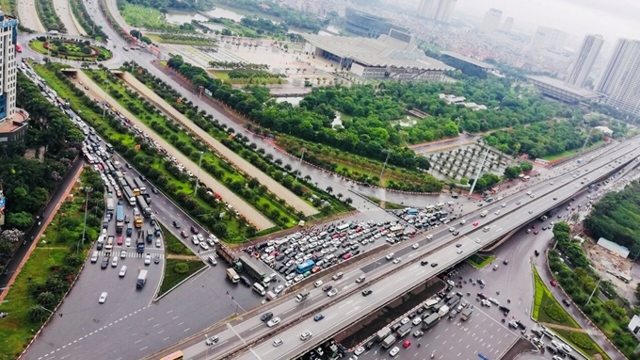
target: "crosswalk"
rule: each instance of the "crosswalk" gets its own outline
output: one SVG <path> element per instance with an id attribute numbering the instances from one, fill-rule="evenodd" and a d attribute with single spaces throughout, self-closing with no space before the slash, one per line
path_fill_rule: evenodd
<path id="1" fill-rule="evenodd" d="M 115 250 L 114 248 L 114 250 L 110 252 L 106 251 L 98 251 L 99 257 L 111 256 L 115 256 L 120 257 L 121 255 L 121 250 Z M 127 251 L 126 256 L 128 258 L 144 258 L 144 257 L 147 252 L 143 253 L 139 253 L 136 251 Z M 164 258 L 164 254 L 159 253 L 161 259 L 163 259 Z M 157 254 L 157 252 L 152 254 L 153 258 Z"/>

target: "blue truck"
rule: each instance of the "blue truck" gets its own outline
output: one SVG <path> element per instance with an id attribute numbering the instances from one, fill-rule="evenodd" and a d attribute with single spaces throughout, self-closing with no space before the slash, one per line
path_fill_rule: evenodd
<path id="1" fill-rule="evenodd" d="M 298 265 L 296 270 L 298 274 L 303 274 L 307 272 L 312 270 L 315 264 L 316 263 L 312 260 L 310 259 Z"/>
<path id="2" fill-rule="evenodd" d="M 124 206 L 123 204 L 120 200 L 116 208 L 116 229 L 117 233 L 122 233 L 124 224 Z"/>
<path id="3" fill-rule="evenodd" d="M 145 248 L 145 244 L 144 239 L 140 238 L 138 238 L 136 242 L 137 246 L 137 253 L 144 253 Z"/>

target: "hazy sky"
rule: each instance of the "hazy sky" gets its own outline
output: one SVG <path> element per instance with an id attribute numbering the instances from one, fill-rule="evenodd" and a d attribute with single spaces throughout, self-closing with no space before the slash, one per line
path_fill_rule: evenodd
<path id="1" fill-rule="evenodd" d="M 539 25 L 554 27 L 567 32 L 575 36 L 582 37 L 588 33 L 598 33 L 604 36 L 607 43 L 612 44 L 620 37 L 640 40 L 640 1 L 636 0 L 457 0 L 456 12 L 474 15 L 483 14 L 492 7 L 503 11 L 502 20 L 509 16 L 514 17 L 516 27 L 523 26 L 530 28 Z"/>

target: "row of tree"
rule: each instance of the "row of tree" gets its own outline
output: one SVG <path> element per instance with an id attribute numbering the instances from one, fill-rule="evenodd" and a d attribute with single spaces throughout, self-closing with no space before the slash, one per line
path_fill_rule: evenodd
<path id="1" fill-rule="evenodd" d="M 298 11 L 278 5 L 276 2 L 271 2 L 267 3 L 255 0 L 216 0 L 221 4 L 254 12 L 262 13 L 279 18 L 283 24 L 300 29 L 308 30 L 313 33 L 317 33 L 324 26 L 328 25 L 329 20 L 320 21 L 316 16 L 309 13 Z"/>

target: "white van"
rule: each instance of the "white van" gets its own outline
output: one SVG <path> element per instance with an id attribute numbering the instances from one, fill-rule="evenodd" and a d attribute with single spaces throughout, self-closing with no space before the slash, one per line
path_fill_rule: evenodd
<path id="1" fill-rule="evenodd" d="M 96 263 L 98 259 L 99 255 L 99 252 L 98 251 L 94 251 L 92 254 L 92 255 L 90 259 L 91 263 Z"/>
<path id="2" fill-rule="evenodd" d="M 488 211 L 486 210 L 481 213 L 481 217 L 486 217 L 488 215 Z"/>

